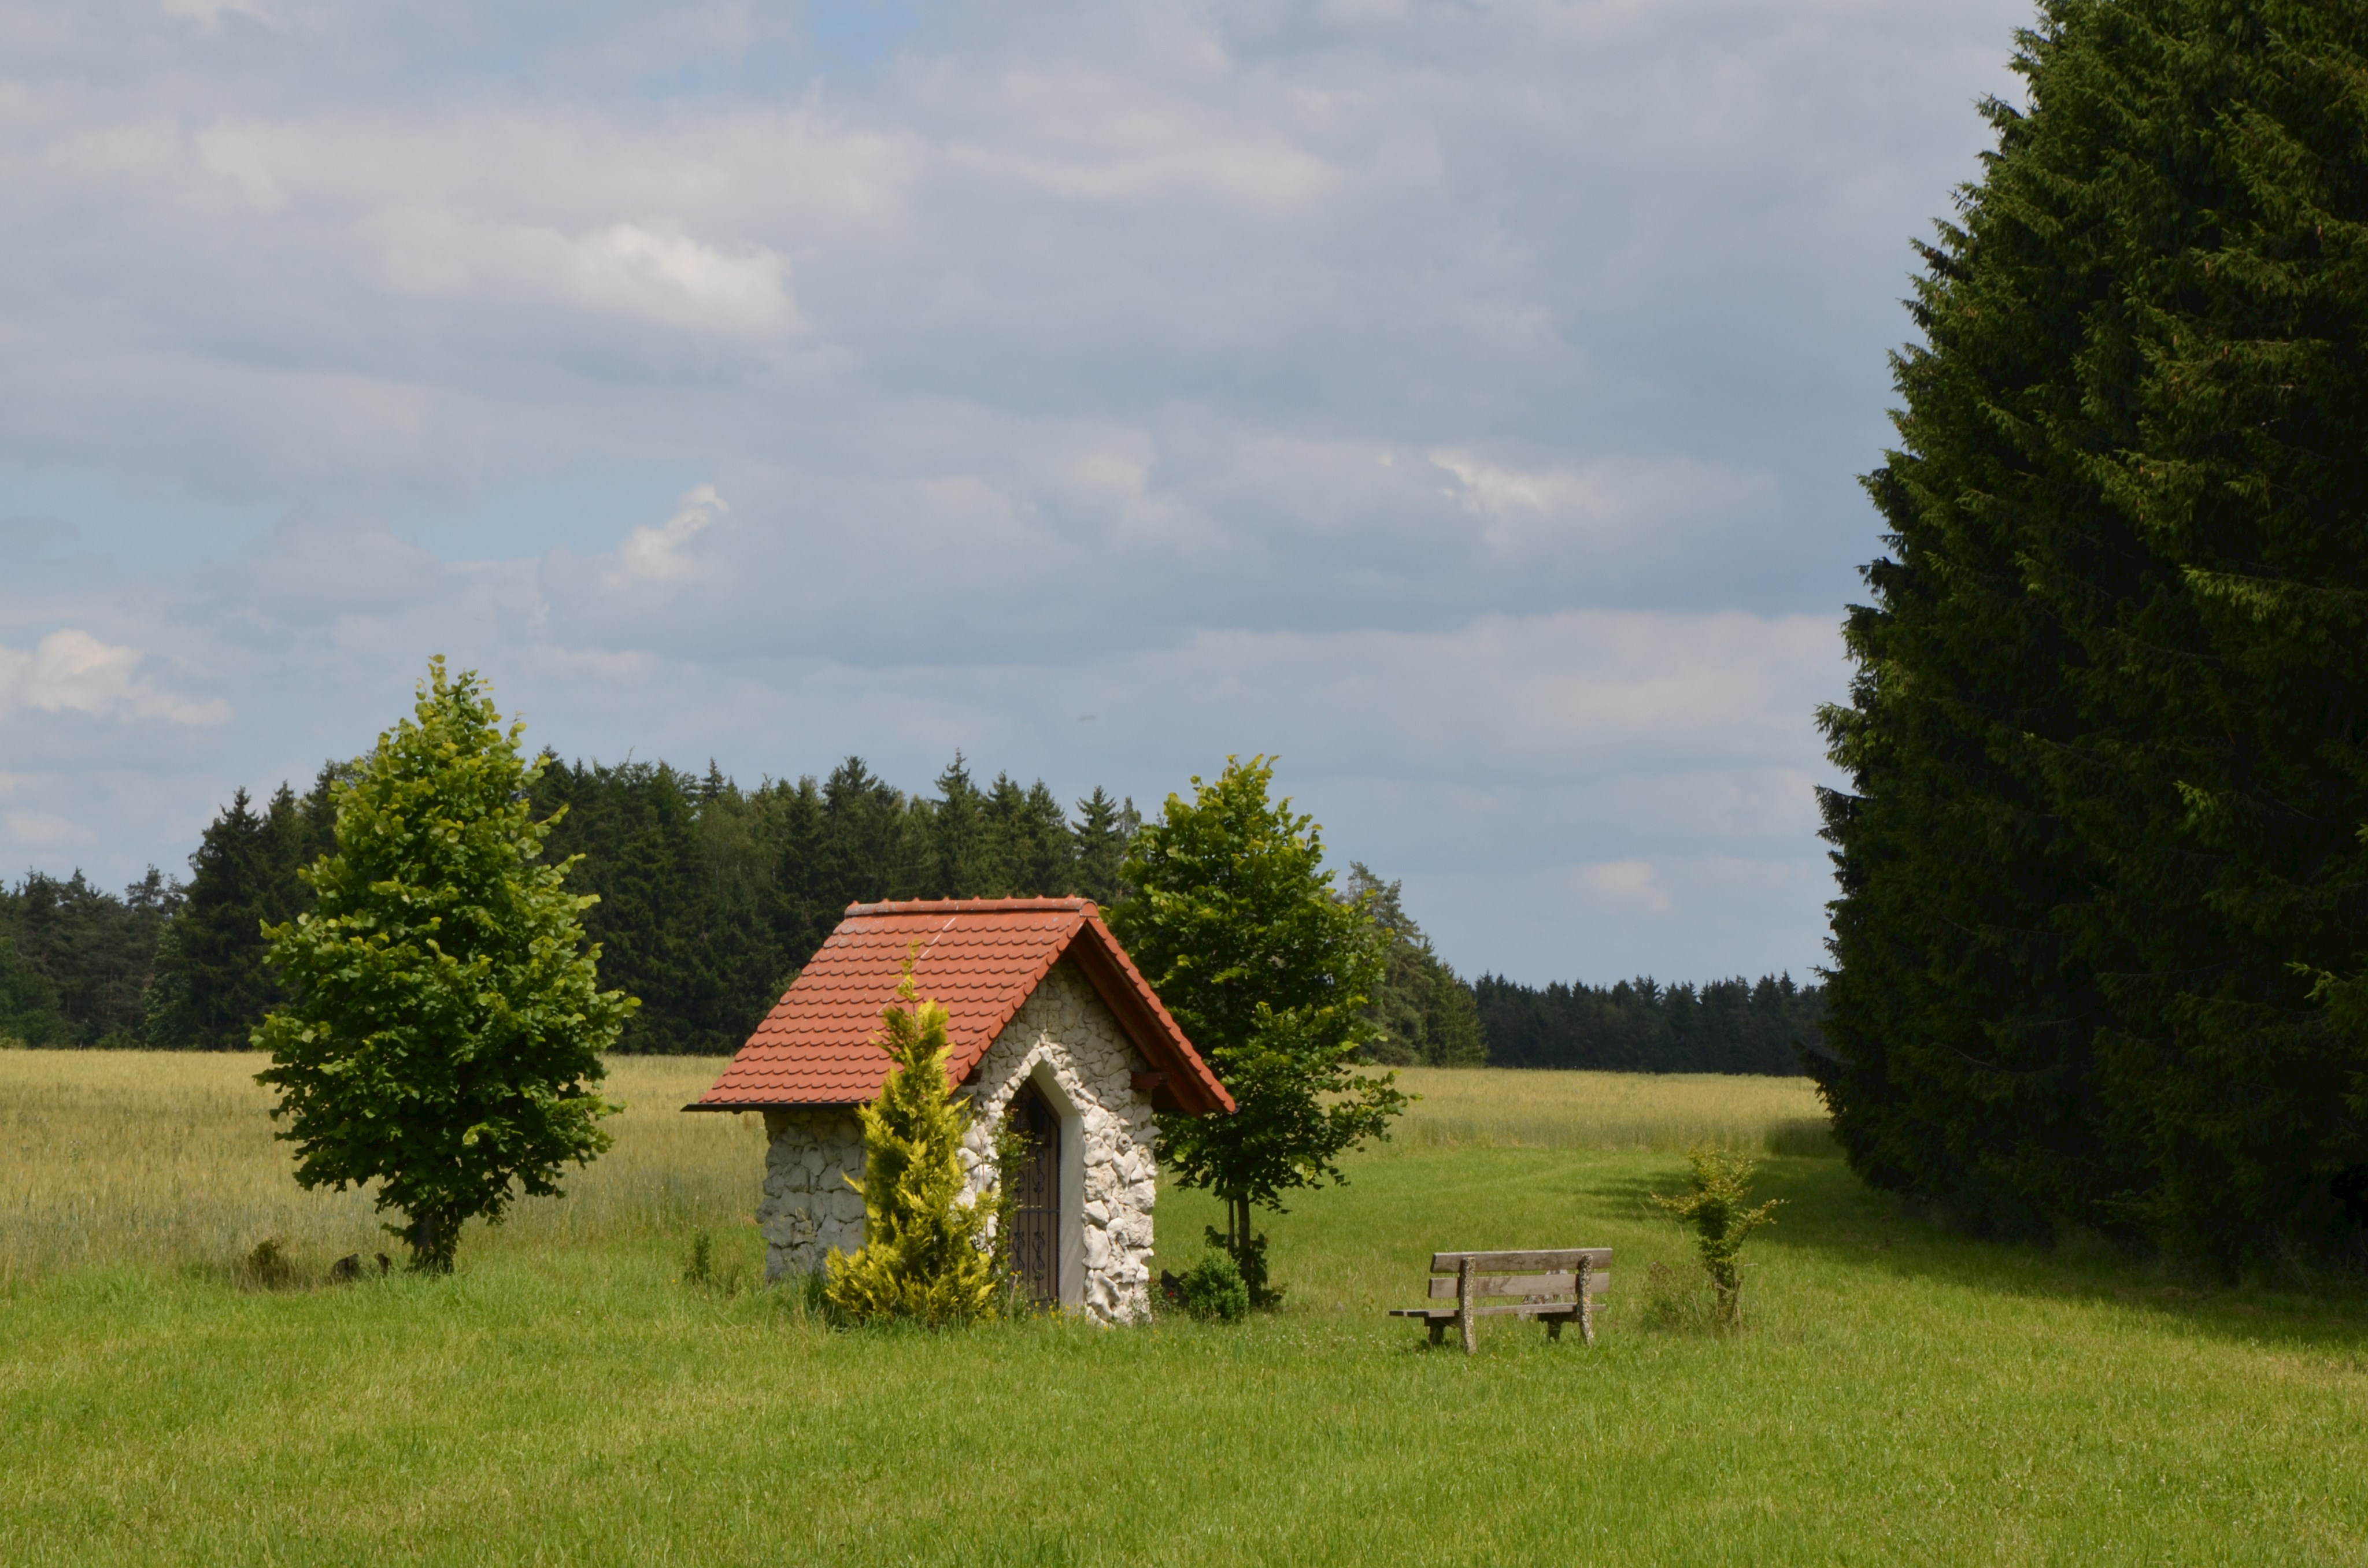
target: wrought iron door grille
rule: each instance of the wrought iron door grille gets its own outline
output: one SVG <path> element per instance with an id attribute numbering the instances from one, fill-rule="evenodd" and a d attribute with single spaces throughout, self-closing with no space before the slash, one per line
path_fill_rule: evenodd
<path id="1" fill-rule="evenodd" d="M 1010 1130 L 1025 1140 L 1025 1150 L 1016 1170 L 1006 1175 L 1015 1185 L 1016 1205 L 1012 1255 L 1015 1270 L 1029 1299 L 1036 1304 L 1056 1304 L 1059 1298 L 1059 1184 L 1061 1129 L 1058 1116 L 1034 1084 L 1024 1084 L 1011 1099 L 1007 1118 Z"/>

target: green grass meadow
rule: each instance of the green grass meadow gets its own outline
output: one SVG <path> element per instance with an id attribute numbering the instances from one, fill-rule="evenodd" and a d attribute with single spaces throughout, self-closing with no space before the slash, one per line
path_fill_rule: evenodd
<path id="1" fill-rule="evenodd" d="M 757 1289 L 756 1119 L 676 1114 L 716 1062 L 620 1060 L 611 1087 L 629 1106 L 612 1154 L 498 1230 L 471 1229 L 454 1278 L 323 1284 L 330 1258 L 377 1240 L 367 1201 L 297 1193 L 242 1059 L 0 1052 L 0 1562 L 755 1563 L 1709 1562 L 2368 1562 L 2368 1301 L 2356 1292 L 2199 1287 L 2099 1253 L 1971 1244 L 1861 1187 L 1814 1133 L 1815 1100 L 1792 1081 L 1426 1072 L 1404 1134 L 1269 1225 L 1287 1309 L 1235 1329 L 1169 1319 L 1119 1332 L 1046 1321 L 949 1332 L 833 1331 L 805 1313 L 798 1291 Z M 1611 1308 L 1595 1348 L 1498 1320 L 1471 1358 L 1382 1313 L 1418 1301 L 1430 1249 L 1580 1244 L 1615 1247 Z M 1704 1333 L 1680 1300 L 1651 1311 L 1645 1267 L 1689 1256 L 1647 1197 L 1678 1187 L 1685 1142 L 1704 1137 L 1764 1152 L 1760 1190 L 1787 1200 L 1752 1260 L 1742 1335 Z M 1162 1263 L 1188 1263 L 1215 1207 L 1197 1193 L 1161 1195 Z M 235 1261 L 267 1234 L 284 1241 L 300 1278 L 277 1290 L 243 1278 Z M 713 1237 L 716 1280 L 683 1283 L 691 1235 Z"/>

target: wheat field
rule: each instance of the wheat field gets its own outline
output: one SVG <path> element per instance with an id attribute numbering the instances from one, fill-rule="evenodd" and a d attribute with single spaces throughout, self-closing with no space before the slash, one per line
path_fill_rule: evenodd
<path id="1" fill-rule="evenodd" d="M 264 1238 L 276 1238 L 301 1258 L 317 1259 L 394 1248 L 367 1193 L 307 1192 L 294 1184 L 290 1146 L 274 1139 L 273 1092 L 253 1080 L 267 1060 L 256 1054 L 0 1051 L 0 1283 L 105 1262 L 224 1270 Z M 470 1227 L 471 1249 L 718 1227 L 751 1219 L 765 1153 L 760 1117 L 680 1113 L 715 1078 L 720 1059 L 620 1056 L 610 1060 L 604 1093 L 625 1110 L 608 1123 L 616 1140 L 610 1152 L 564 1178 L 563 1197 L 522 1200 L 500 1227 Z"/>
<path id="2" fill-rule="evenodd" d="M 351 1252 L 394 1251 L 367 1193 L 307 1192 L 294 1185 L 290 1146 L 274 1139 L 273 1092 L 253 1081 L 265 1060 L 249 1054 L 0 1051 L 0 1284 L 103 1263 L 223 1271 L 267 1237 L 313 1264 Z M 1447 1146 L 1673 1152 L 1702 1141 L 1783 1154 L 1831 1151 L 1816 1099 L 1805 1080 L 1469 1069 L 1409 1069 L 1400 1080 L 1417 1098 L 1380 1155 Z M 607 1155 L 566 1176 L 563 1197 L 522 1200 L 500 1227 L 471 1227 L 470 1249 L 683 1233 L 750 1221 L 765 1155 L 760 1117 L 681 1113 L 721 1071 L 722 1058 L 611 1057 L 604 1092 L 625 1110 L 609 1122 L 616 1142 Z"/>
<path id="3" fill-rule="evenodd" d="M 1753 1153 L 1811 1156 L 1839 1153 L 1829 1134 L 1827 1118 L 1809 1079 L 1710 1074 L 1656 1074 L 1509 1069 L 1399 1069 L 1400 1085 L 1419 1097 L 1391 1140 L 1409 1149 L 1459 1146 L 1674 1153 L 1705 1142 Z"/>

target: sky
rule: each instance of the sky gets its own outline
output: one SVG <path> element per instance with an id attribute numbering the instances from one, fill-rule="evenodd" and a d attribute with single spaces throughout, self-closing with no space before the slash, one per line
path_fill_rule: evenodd
<path id="1" fill-rule="evenodd" d="M 1830 885 L 1814 791 L 1830 782 L 1815 711 L 1847 693 L 1838 624 L 1881 537 L 1857 477 L 1881 462 L 1914 247 L 1980 166 L 1983 97 L 2016 97 L 2006 64 L 2029 0 L 820 0 L 805 6 L 596 0 L 80 0 L 0 8 L 0 870 L 85 871 L 110 887 L 185 859 L 222 802 L 360 753 L 404 710 L 432 653 L 483 672 L 536 744 L 572 757 L 716 763 L 743 782 L 825 773 L 848 754 L 922 791 L 959 749 L 976 773 L 1129 795 L 1148 812 L 1234 754 L 1278 756 L 1278 786 L 1320 822 L 1333 864 L 1370 864 L 1460 970 L 1544 981 L 1807 972 L 1821 961 Z"/>

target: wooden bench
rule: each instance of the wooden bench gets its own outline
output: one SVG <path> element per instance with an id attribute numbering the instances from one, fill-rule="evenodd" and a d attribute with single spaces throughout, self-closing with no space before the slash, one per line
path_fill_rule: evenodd
<path id="1" fill-rule="evenodd" d="M 1428 1292 L 1434 1301 L 1452 1297 L 1453 1304 L 1393 1310 L 1389 1315 L 1422 1319 L 1429 1324 L 1430 1345 L 1438 1346 L 1450 1324 L 1458 1325 L 1466 1354 L 1475 1349 L 1475 1319 L 1490 1314 L 1535 1318 L 1545 1323 L 1550 1339 L 1558 1339 L 1563 1324 L 1576 1320 L 1585 1344 L 1593 1345 L 1595 1307 L 1609 1284 L 1610 1248 L 1568 1249 L 1433 1254 Z"/>

